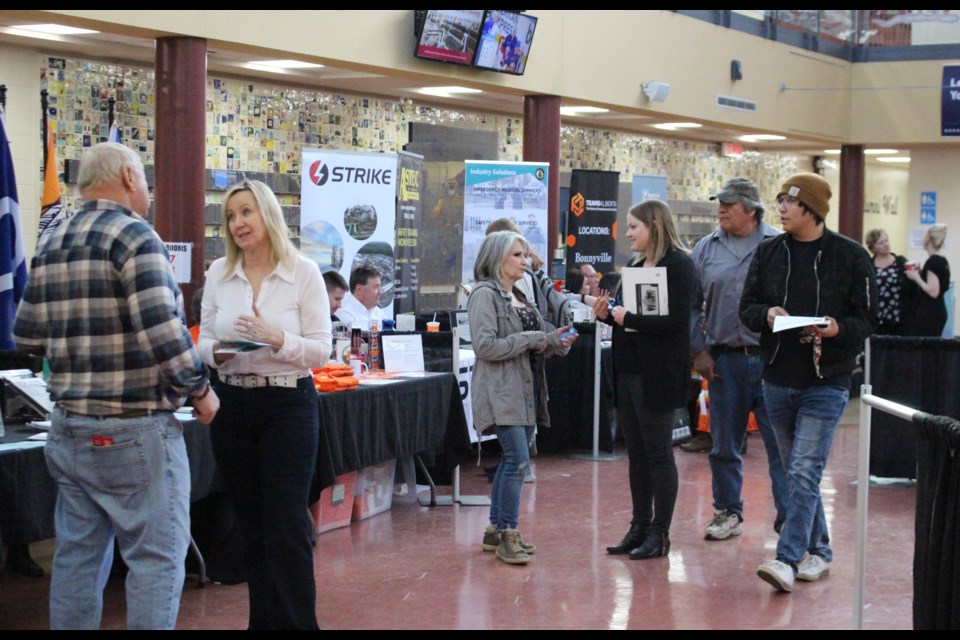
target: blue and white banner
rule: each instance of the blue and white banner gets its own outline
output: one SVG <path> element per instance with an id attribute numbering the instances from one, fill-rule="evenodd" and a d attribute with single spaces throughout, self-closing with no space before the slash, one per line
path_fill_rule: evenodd
<path id="1" fill-rule="evenodd" d="M 361 264 L 369 264 L 381 273 L 382 292 L 379 303 L 387 318 L 392 318 L 395 289 L 395 244 L 397 155 L 315 149 L 303 149 L 301 185 L 301 252 L 316 262 L 323 272 L 336 270 L 349 282 L 351 271 Z"/>
<path id="2" fill-rule="evenodd" d="M 20 217 L 20 211 L 13 163 L 6 134 L 3 110 L 0 106 L 0 349 L 14 350 L 13 327 L 18 303 L 22 298 L 26 286 L 27 272 Z"/>
<path id="3" fill-rule="evenodd" d="M 502 162 L 466 160 L 466 172 L 464 192 L 464 212 L 462 282 L 473 283 L 473 270 L 479 248 L 485 236 L 486 227 L 493 221 L 502 218 L 511 219 L 519 228 L 535 253 L 544 261 L 548 262 L 547 250 L 548 176 L 549 163 L 525 162 Z"/>
<path id="4" fill-rule="evenodd" d="M 941 107 L 941 135 L 945 137 L 955 137 L 960 136 L 960 65 L 945 65 L 943 69 Z"/>

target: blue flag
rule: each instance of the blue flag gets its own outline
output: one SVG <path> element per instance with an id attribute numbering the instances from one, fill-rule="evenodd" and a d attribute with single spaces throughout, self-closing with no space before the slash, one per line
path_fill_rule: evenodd
<path id="1" fill-rule="evenodd" d="M 17 308 L 25 290 L 27 278 L 27 268 L 21 231 L 20 214 L 13 163 L 5 131 L 2 107 L 0 107 L 0 349 L 14 349 L 13 326 Z"/>

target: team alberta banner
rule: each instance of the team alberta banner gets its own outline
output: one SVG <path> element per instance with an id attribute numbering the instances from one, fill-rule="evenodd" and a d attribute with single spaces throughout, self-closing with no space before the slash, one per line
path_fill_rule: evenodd
<path id="1" fill-rule="evenodd" d="M 351 270 L 365 262 L 380 272 L 383 289 L 379 304 L 388 318 L 392 318 L 395 289 L 395 259 L 394 252 L 396 212 L 397 158 L 395 154 L 377 154 L 306 148 L 303 152 L 301 190 L 301 251 L 318 264 L 323 272 L 336 270 L 349 282 Z"/>
<path id="2" fill-rule="evenodd" d="M 568 269 L 584 264 L 591 264 L 600 275 L 613 271 L 617 231 L 619 172 L 584 170 L 572 170 L 570 190 L 571 197 L 569 215 L 567 223 L 566 262 Z"/>
<path id="3" fill-rule="evenodd" d="M 479 248 L 485 236 L 486 227 L 493 221 L 502 218 L 509 218 L 518 226 L 531 247 L 543 260 L 547 262 L 548 163 L 520 162 L 501 162 L 466 160 L 464 206 L 462 283 L 473 283 L 473 270 Z"/>

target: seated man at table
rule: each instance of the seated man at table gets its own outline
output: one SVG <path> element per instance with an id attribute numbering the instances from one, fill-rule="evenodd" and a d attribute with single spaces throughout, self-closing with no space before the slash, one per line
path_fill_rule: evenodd
<path id="1" fill-rule="evenodd" d="M 368 329 L 371 319 L 381 323 L 384 317 L 384 311 L 378 306 L 381 289 L 381 276 L 377 269 L 370 265 L 362 264 L 353 269 L 350 278 L 350 292 L 344 298 L 337 315 L 341 321 L 351 325 L 358 324 L 363 329 Z"/>
<path id="2" fill-rule="evenodd" d="M 341 321 L 337 314 L 342 306 L 344 298 L 347 292 L 347 282 L 337 271 L 328 271 L 323 273 L 323 277 L 330 304 L 331 320 L 337 322 Z"/>

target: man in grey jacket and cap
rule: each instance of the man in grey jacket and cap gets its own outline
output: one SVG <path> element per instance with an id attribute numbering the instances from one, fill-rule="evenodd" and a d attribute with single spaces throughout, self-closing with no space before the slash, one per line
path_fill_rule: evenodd
<path id="1" fill-rule="evenodd" d="M 709 198 L 718 202 L 719 229 L 701 239 L 694 248 L 692 256 L 698 275 L 691 326 L 691 348 L 695 369 L 708 381 L 710 402 L 709 421 L 713 446 L 709 456 L 711 468 L 714 516 L 705 526 L 705 539 L 724 540 L 741 534 L 743 517 L 743 461 L 741 453 L 746 435 L 750 411 L 754 413 L 767 454 L 774 500 L 777 510 L 774 528 L 778 533 L 785 519 L 783 504 L 786 488 L 786 476 L 778 451 L 776 440 L 764 407 L 761 376 L 764 364 L 759 352 L 759 334 L 744 326 L 739 317 L 740 299 L 749 266 L 759 244 L 764 238 L 779 235 L 779 231 L 762 221 L 764 211 L 756 184 L 749 179 L 738 177 L 729 180 Z"/>

